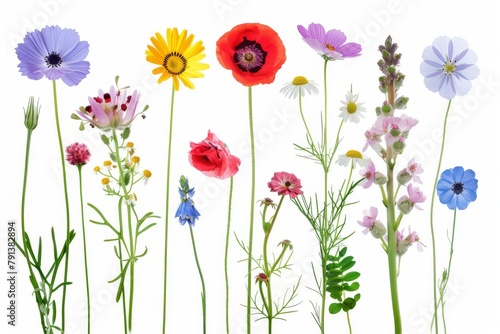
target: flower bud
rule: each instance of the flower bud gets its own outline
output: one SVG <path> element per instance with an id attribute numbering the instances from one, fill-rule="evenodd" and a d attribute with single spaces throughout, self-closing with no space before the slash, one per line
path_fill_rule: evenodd
<path id="1" fill-rule="evenodd" d="M 395 152 L 399 154 L 401 154 L 403 150 L 405 147 L 405 143 L 402 141 L 395 141 L 392 146 Z"/>
<path id="2" fill-rule="evenodd" d="M 398 97 L 395 102 L 394 105 L 396 109 L 405 109 L 409 98 L 404 96 L 400 96 L 402 97 Z"/>
<path id="3" fill-rule="evenodd" d="M 376 238 L 379 239 L 383 237 L 386 233 L 387 232 L 386 228 L 380 221 L 376 220 L 370 230 L 371 234 Z"/>
<path id="4" fill-rule="evenodd" d="M 402 169 L 397 175 L 397 180 L 400 185 L 404 185 L 411 180 L 412 176 L 410 174 L 406 169 Z"/>
<path id="5" fill-rule="evenodd" d="M 392 110 L 392 107 L 387 103 L 383 103 L 385 104 L 381 107 L 381 111 L 385 114 L 389 114 Z"/>
<path id="6" fill-rule="evenodd" d="M 414 206 L 414 204 L 405 196 L 404 196 L 397 202 L 397 206 L 400 211 L 404 214 L 409 214 L 413 208 Z"/>
<path id="7" fill-rule="evenodd" d="M 411 246 L 411 242 L 409 240 L 405 239 L 402 239 L 397 245 L 396 250 L 396 254 L 400 256 L 404 255 L 407 251 L 410 246 Z"/>
<path id="8" fill-rule="evenodd" d="M 376 172 L 374 178 L 374 183 L 378 185 L 382 185 L 387 183 L 388 179 L 384 174 L 380 172 Z"/>
<path id="9" fill-rule="evenodd" d="M 38 101 L 35 107 L 34 101 L 34 97 L 30 96 L 29 99 L 28 104 L 26 109 L 24 109 L 24 113 L 25 117 L 24 122 L 25 125 L 28 130 L 33 130 L 37 127 L 39 114 L 40 112 L 40 107 L 38 103 Z"/>
<path id="10" fill-rule="evenodd" d="M 268 276 L 264 273 L 260 273 L 255 277 L 255 281 L 256 283 L 259 282 L 263 282 L 267 284 L 269 280 Z"/>

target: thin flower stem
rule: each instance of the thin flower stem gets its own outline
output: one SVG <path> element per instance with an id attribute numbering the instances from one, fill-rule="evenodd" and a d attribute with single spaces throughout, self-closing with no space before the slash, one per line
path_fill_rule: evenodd
<path id="1" fill-rule="evenodd" d="M 170 184 L 171 154 L 172 148 L 173 117 L 174 113 L 174 101 L 175 91 L 173 83 L 172 84 L 169 125 L 169 135 L 168 140 L 167 159 L 166 184 L 165 221 L 164 248 L 164 263 L 163 296 L 163 316 L 162 333 L 165 334 L 166 333 L 167 291 L 167 275 L 168 253 L 168 234 L 169 206 Z"/>
<path id="2" fill-rule="evenodd" d="M 449 280 L 451 268 L 451 266 L 454 250 L 455 231 L 456 225 L 456 217 L 457 211 L 455 208 L 454 212 L 452 229 L 452 233 L 450 247 L 450 252 L 447 270 L 446 271 L 446 276 L 441 284 L 440 295 L 440 299 L 439 303 L 441 304 L 442 314 L 443 325 L 444 333 L 446 334 L 447 333 L 447 329 L 445 317 L 445 306 L 444 295 L 446 291 L 447 284 Z"/>
<path id="3" fill-rule="evenodd" d="M 307 133 L 308 141 L 309 139 L 312 143 L 312 137 L 309 129 L 305 118 L 303 113 L 302 100 L 302 89 L 300 85 L 299 87 L 299 109 L 301 117 Z"/>
<path id="4" fill-rule="evenodd" d="M 203 333 L 206 334 L 206 293 L 205 284 L 202 271 L 200 265 L 196 249 L 195 241 L 194 238 L 193 227 L 190 225 L 189 227 L 193 250 L 196 263 L 199 274 L 202 287 L 202 303 L 203 325 Z"/>
<path id="5" fill-rule="evenodd" d="M 440 172 L 444 149 L 446 136 L 447 121 L 451 105 L 452 100 L 450 98 L 447 108 L 443 124 L 443 129 L 442 140 L 440 149 L 440 153 L 433 187 L 431 199 L 430 216 L 430 223 L 432 246 L 433 270 L 433 289 L 434 307 L 433 322 L 431 322 L 431 331 L 434 324 L 435 326 L 435 333 L 438 334 L 439 330 L 438 319 L 437 315 L 438 310 L 437 289 L 437 280 L 436 257 L 436 247 L 434 229 L 434 220 L 433 218 L 434 204 L 437 184 L 439 179 Z"/>
<path id="6" fill-rule="evenodd" d="M 228 216 L 226 232 L 225 252 L 224 261 L 225 283 L 225 292 L 226 296 L 225 303 L 225 313 L 226 333 L 229 334 L 230 330 L 229 323 L 229 289 L 228 266 L 229 242 L 231 215 L 232 200 L 233 188 L 233 176 L 230 179 L 229 202 L 228 200 Z"/>
<path id="7" fill-rule="evenodd" d="M 119 197 L 118 208 L 118 213 L 120 228 L 119 232 L 120 234 L 120 240 L 118 243 L 118 247 L 120 262 L 119 260 L 120 266 L 120 272 L 123 272 L 124 266 L 123 268 L 122 253 L 122 249 L 123 231 L 124 233 L 123 226 L 123 216 L 122 211 L 123 201 L 123 197 Z M 126 298 L 125 289 L 122 289 L 121 292 L 122 298 L 121 296 L 122 304 L 123 317 L 124 327 L 124 334 L 128 334 L 127 317 L 127 313 Z M 127 247 L 126 250 L 128 252 Z"/>
<path id="8" fill-rule="evenodd" d="M 328 224 L 328 213 L 327 209 L 328 205 L 328 169 L 327 165 L 329 166 L 326 161 L 329 160 L 328 155 L 327 141 L 328 137 L 328 120 L 327 103 L 328 99 L 327 94 L 327 70 L 328 60 L 325 59 L 323 71 L 324 101 L 324 110 L 323 143 L 323 147 L 324 159 L 323 163 L 324 175 L 324 201 L 322 230 L 326 232 Z M 325 330 L 325 320 L 326 298 L 326 276 L 327 272 L 326 267 L 326 258 L 329 254 L 325 254 L 326 249 L 321 253 L 322 259 L 322 269 L 321 292 L 322 302 L 321 300 L 320 319 L 320 330 L 321 334 L 324 334 Z"/>
<path id="9" fill-rule="evenodd" d="M 57 97 L 56 80 L 52 80 L 53 92 L 54 106 L 56 126 L 60 156 L 62 169 L 63 179 L 64 196 L 65 200 L 66 222 L 66 250 L 64 270 L 64 282 L 67 282 L 69 262 L 69 255 L 70 233 L 70 217 L 69 202 L 67 186 L 66 172 L 65 159 L 61 133 L 59 121 L 58 108 Z M 63 287 L 62 297 L 61 314 L 61 329 L 63 333 L 65 330 L 65 322 L 66 318 L 65 315 L 66 297 L 67 283 Z"/>
<path id="10" fill-rule="evenodd" d="M 387 174 L 388 180 L 386 185 L 387 191 L 387 230 L 388 236 L 387 249 L 390 285 L 391 296 L 393 312 L 394 328 L 394 334 L 402 334 L 402 326 L 399 302 L 397 280 L 398 274 L 398 270 L 396 258 L 396 245 L 397 247 L 395 223 L 396 225 L 394 193 L 394 165 L 392 161 L 394 158 L 394 152 L 389 145 L 387 148 Z M 392 107 L 394 104 L 395 88 L 392 80 L 388 86 L 388 102 Z"/>
<path id="11" fill-rule="evenodd" d="M 81 217 L 82 226 L 83 246 L 84 261 L 85 275 L 86 288 L 87 306 L 87 333 L 90 334 L 91 330 L 90 319 L 90 295 L 89 276 L 87 256 L 86 238 L 84 213 L 82 181 L 82 164 L 77 165 L 79 176 L 79 189 Z"/>
<path id="12" fill-rule="evenodd" d="M 264 269 L 265 273 L 268 278 L 268 282 L 266 284 L 267 289 L 267 293 L 268 315 L 267 313 L 268 319 L 268 334 L 272 334 L 273 308 L 271 286 L 271 280 L 272 270 L 269 269 L 269 266 L 267 250 L 269 237 L 274 225 L 284 199 L 285 195 L 281 195 L 281 197 L 275 212 L 273 216 L 268 229 L 265 235 L 263 246 L 263 253 Z M 274 264 L 272 268 L 274 270 Z M 262 301 L 265 303 L 265 300 Z"/>
<path id="13" fill-rule="evenodd" d="M 36 280 L 32 265 L 30 260 L 29 255 L 26 244 L 26 240 L 25 215 L 26 187 L 27 188 L 28 171 L 30 150 L 32 133 L 32 130 L 28 129 L 26 145 L 25 159 L 24 172 L 22 193 L 21 208 L 21 225 L 23 249 L 24 254 L 27 261 L 28 268 L 31 279 L 30 280 L 34 287 L 37 305 L 42 299 L 37 280 Z M 45 320 L 42 313 L 39 312 L 42 329 L 45 329 Z"/>
<path id="14" fill-rule="evenodd" d="M 247 312 L 246 316 L 247 320 L 247 334 L 251 334 L 251 302 L 252 292 L 251 294 L 252 278 L 251 272 L 252 270 L 252 258 L 253 238 L 254 216 L 255 194 L 255 168 L 256 170 L 255 161 L 255 150 L 254 135 L 253 116 L 252 93 L 252 88 L 250 85 L 248 88 L 249 122 L 249 124 L 251 151 L 251 187 L 250 210 L 249 236 L 248 245 L 247 274 L 247 303 L 246 308 Z"/>

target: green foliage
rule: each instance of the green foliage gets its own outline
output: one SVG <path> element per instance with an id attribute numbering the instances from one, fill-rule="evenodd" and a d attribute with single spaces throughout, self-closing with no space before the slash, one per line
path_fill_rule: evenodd
<path id="1" fill-rule="evenodd" d="M 347 251 L 347 247 L 344 247 L 338 251 L 336 256 L 330 256 L 326 267 L 327 271 L 327 285 L 326 289 L 330 294 L 331 297 L 337 301 L 329 305 L 329 312 L 332 314 L 337 314 L 342 310 L 346 312 L 353 310 L 360 298 L 359 292 L 352 297 L 346 297 L 346 292 L 354 292 L 358 290 L 360 286 L 360 284 L 354 280 L 360 277 L 360 273 L 355 271 L 349 271 L 355 264 L 353 256 L 346 256 Z"/>

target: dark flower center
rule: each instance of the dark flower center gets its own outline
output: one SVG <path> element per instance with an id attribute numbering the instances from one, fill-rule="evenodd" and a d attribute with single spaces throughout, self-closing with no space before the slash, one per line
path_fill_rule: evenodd
<path id="1" fill-rule="evenodd" d="M 285 184 L 285 185 L 287 188 L 291 186 L 292 185 L 290 181 L 286 181 Z"/>
<path id="2" fill-rule="evenodd" d="M 187 61 L 185 57 L 181 54 L 177 52 L 171 52 L 165 56 L 163 63 L 163 67 L 171 74 L 174 75 L 178 75 L 182 74 L 185 70 L 187 66 Z"/>
<path id="3" fill-rule="evenodd" d="M 49 68 L 59 67 L 61 65 L 62 61 L 62 60 L 59 54 L 53 51 L 47 56 L 44 59 L 46 63 Z"/>
<path id="4" fill-rule="evenodd" d="M 451 189 L 454 193 L 458 195 L 462 193 L 464 189 L 464 184 L 461 182 L 457 182 L 453 184 Z"/>
<path id="5" fill-rule="evenodd" d="M 263 50 L 261 44 L 254 41 L 247 40 L 247 38 L 243 36 L 243 41 L 235 47 L 235 52 L 233 56 L 234 63 L 244 72 L 256 73 L 262 68 L 265 63 L 267 55 L 267 52 Z"/>

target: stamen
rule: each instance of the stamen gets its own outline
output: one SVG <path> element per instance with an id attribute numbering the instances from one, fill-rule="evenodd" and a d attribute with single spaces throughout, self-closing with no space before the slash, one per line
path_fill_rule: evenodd
<path id="1" fill-rule="evenodd" d="M 109 93 L 106 93 L 103 95 L 105 103 L 107 103 L 111 102 L 111 97 Z"/>
<path id="2" fill-rule="evenodd" d="M 233 61 L 242 71 L 246 72 L 255 73 L 259 71 L 264 65 L 267 57 L 267 52 L 263 50 L 261 44 L 254 41 L 247 40 L 247 38 L 243 36 L 243 41 L 235 47 L 235 52 L 233 56 Z"/>
<path id="3" fill-rule="evenodd" d="M 464 184 L 461 182 L 457 182 L 452 185 L 451 189 L 454 193 L 458 195 L 462 193 L 464 189 Z"/>
<path id="4" fill-rule="evenodd" d="M 182 74 L 185 70 L 187 66 L 187 61 L 185 57 L 181 54 L 177 52 L 171 52 L 165 56 L 163 63 L 163 67 L 171 74 L 174 75 L 178 75 Z"/>
<path id="5" fill-rule="evenodd" d="M 335 47 L 333 45 L 326 43 L 325 42 L 325 46 L 328 50 L 332 51 L 336 51 Z"/>
<path id="6" fill-rule="evenodd" d="M 62 63 L 62 60 L 59 54 L 53 51 L 48 55 L 44 59 L 46 63 L 49 68 L 59 67 Z"/>

